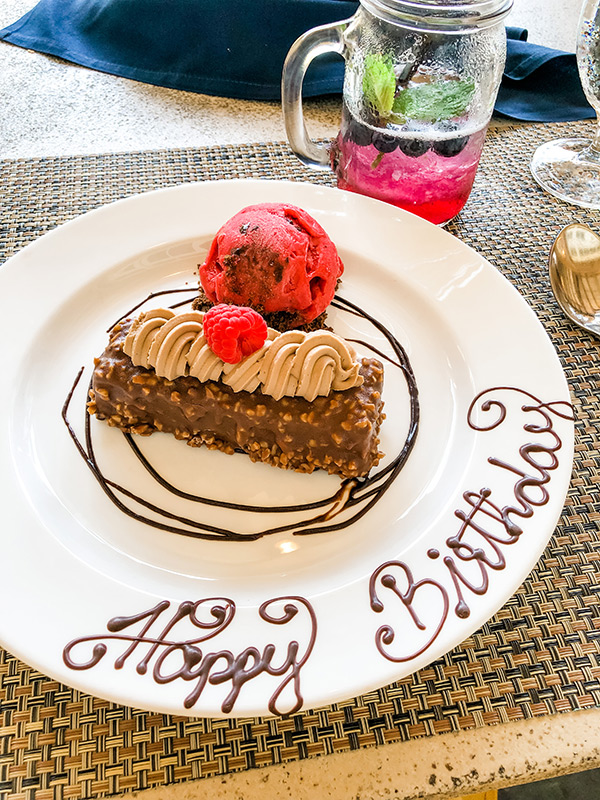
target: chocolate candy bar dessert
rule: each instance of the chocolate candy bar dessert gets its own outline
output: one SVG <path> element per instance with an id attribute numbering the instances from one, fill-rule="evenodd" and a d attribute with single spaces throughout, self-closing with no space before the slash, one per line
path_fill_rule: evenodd
<path id="1" fill-rule="evenodd" d="M 168 432 L 194 446 L 204 445 L 227 452 L 244 451 L 253 460 L 308 473 L 318 468 L 346 477 L 365 476 L 379 461 L 378 437 L 382 416 L 383 367 L 375 358 L 356 361 L 352 350 L 343 340 L 328 331 L 271 333 L 271 337 L 256 351 L 233 365 L 222 360 L 208 346 L 203 329 L 203 312 L 193 311 L 177 314 L 164 309 L 142 314 L 137 320 L 118 323 L 112 331 L 109 345 L 95 364 L 89 412 L 126 431 L 144 435 L 159 431 Z M 214 308 L 238 309 L 231 305 Z"/>

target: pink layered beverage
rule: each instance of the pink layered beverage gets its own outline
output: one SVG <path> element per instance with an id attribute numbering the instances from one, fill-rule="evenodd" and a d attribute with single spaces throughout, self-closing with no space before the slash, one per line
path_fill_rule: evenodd
<path id="1" fill-rule="evenodd" d="M 485 139 L 487 126 L 473 132 L 462 131 L 456 126 L 450 130 L 441 126 L 422 126 L 417 130 L 387 128 L 383 131 L 357 122 L 344 107 L 344 117 L 340 133 L 332 148 L 332 165 L 337 176 L 338 187 L 382 200 L 412 212 L 436 224 L 444 224 L 458 214 L 467 201 L 471 191 Z"/>

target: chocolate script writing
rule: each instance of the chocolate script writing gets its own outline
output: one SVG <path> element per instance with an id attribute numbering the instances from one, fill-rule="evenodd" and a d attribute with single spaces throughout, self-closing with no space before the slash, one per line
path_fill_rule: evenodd
<path id="1" fill-rule="evenodd" d="M 93 669 L 105 656 L 111 644 L 124 645 L 114 661 L 115 670 L 123 668 L 128 660 L 138 659 L 135 668 L 138 674 L 145 675 L 150 668 L 152 677 L 157 684 L 167 684 L 177 680 L 193 683 L 193 688 L 183 700 L 184 709 L 192 708 L 200 699 L 207 685 L 230 684 L 229 691 L 221 706 L 223 713 L 231 712 L 245 684 L 263 674 L 282 678 L 268 701 L 269 711 L 274 714 L 296 713 L 303 705 L 300 683 L 301 670 L 311 654 L 316 637 L 317 624 L 314 610 L 307 599 L 296 596 L 274 598 L 263 603 L 258 611 L 261 620 L 271 625 L 288 626 L 296 618 L 301 621 L 301 627 L 308 630 L 303 647 L 294 637 L 288 640 L 285 655 L 281 654 L 278 646 L 269 642 L 261 647 L 249 646 L 236 655 L 227 649 L 203 650 L 206 643 L 222 634 L 232 623 L 236 615 L 236 605 L 231 599 L 216 597 L 181 602 L 173 613 L 170 601 L 163 600 L 151 608 L 133 615 L 114 617 L 107 624 L 107 634 L 78 637 L 67 644 L 63 651 L 63 660 L 68 667 L 75 670 Z M 128 632 L 139 623 L 142 628 L 136 633 Z M 287 694 L 287 708 L 280 700 Z M 94 645 L 89 656 L 89 644 Z M 196 635 L 189 637 L 190 629 Z"/>
<path id="2" fill-rule="evenodd" d="M 478 597 L 488 593 L 492 574 L 507 567 L 505 550 L 519 540 L 525 531 L 520 522 L 533 516 L 537 508 L 547 504 L 550 498 L 548 487 L 553 472 L 559 465 L 558 454 L 564 444 L 556 429 L 557 420 L 573 421 L 572 407 L 566 402 L 545 403 L 526 391 L 512 387 L 496 387 L 477 394 L 468 411 L 467 422 L 472 430 L 488 432 L 500 427 L 508 416 L 507 400 L 499 398 L 519 395 L 527 400 L 519 409 L 526 419 L 521 430 L 534 440 L 522 444 L 513 463 L 495 456 L 488 457 L 488 463 L 502 471 L 496 475 L 515 477 L 510 501 L 504 505 L 498 502 L 491 487 L 465 491 L 462 496 L 464 506 L 453 511 L 459 523 L 456 533 L 445 540 L 448 551 L 442 558 L 443 570 L 436 570 L 436 577 L 415 577 L 409 565 L 399 560 L 390 560 L 380 565 L 371 575 L 369 588 L 371 609 L 378 614 L 385 610 L 381 589 L 387 590 L 385 596 L 393 602 L 394 624 L 381 625 L 375 635 L 375 645 L 383 657 L 394 662 L 409 661 L 425 652 L 437 639 L 452 611 L 459 619 L 467 619 L 472 612 L 465 595 L 467 591 Z M 428 548 L 427 557 L 436 562 L 442 554 L 437 548 Z M 476 411 L 487 420 L 485 424 L 475 422 Z M 403 642 L 412 642 L 409 652 L 402 652 Z M 425 611 L 430 623 L 421 621 Z"/>

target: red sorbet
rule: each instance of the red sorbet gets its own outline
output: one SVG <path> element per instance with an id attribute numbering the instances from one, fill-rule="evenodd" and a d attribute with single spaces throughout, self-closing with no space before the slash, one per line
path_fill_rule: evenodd
<path id="1" fill-rule="evenodd" d="M 210 302 L 249 306 L 266 313 L 285 311 L 295 313 L 307 324 L 325 310 L 333 298 L 338 278 L 343 274 L 343 266 L 335 246 L 320 224 L 303 209 L 284 203 L 264 203 L 245 207 L 221 227 L 213 241 L 206 260 L 199 268 L 201 284 Z"/>

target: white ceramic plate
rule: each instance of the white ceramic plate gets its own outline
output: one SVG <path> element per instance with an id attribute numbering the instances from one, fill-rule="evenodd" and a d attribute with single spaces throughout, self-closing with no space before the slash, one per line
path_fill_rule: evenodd
<path id="1" fill-rule="evenodd" d="M 213 716 L 263 715 L 332 703 L 393 682 L 449 651 L 490 618 L 519 586 L 542 553 L 563 508 L 572 466 L 573 428 L 566 381 L 550 341 L 526 302 L 484 258 L 448 233 L 391 206 L 340 191 L 305 184 L 262 181 L 227 181 L 185 185 L 129 198 L 87 214 L 47 234 L 8 261 L 0 271 L 0 327 L 3 344 L 0 458 L 2 518 L 1 642 L 9 651 L 48 675 L 84 691 L 120 703 L 167 713 Z M 85 392 L 93 357 L 105 347 L 107 327 L 150 292 L 196 284 L 196 268 L 217 228 L 244 205 L 266 201 L 288 201 L 316 216 L 336 243 L 346 267 L 340 294 L 383 321 L 407 351 L 419 387 L 421 420 L 416 444 L 403 470 L 373 509 L 343 531 L 303 536 L 281 533 L 246 542 L 206 541 L 159 530 L 125 515 L 106 496 L 75 447 L 60 413 L 78 368 L 86 370 L 69 408 L 69 419 L 78 436 L 83 437 Z M 338 480 L 325 474 L 301 475 L 250 462 L 247 457 L 191 448 L 164 433 L 141 442 L 151 459 L 183 488 L 227 500 L 294 505 L 329 493 Z M 119 431 L 93 419 L 94 451 L 105 472 L 159 504 L 161 492 L 136 460 Z M 409 415 L 406 389 L 397 369 L 387 364 L 382 448 L 393 454 L 405 439 Z M 386 350 L 384 337 L 352 316 L 333 309 L 330 319 L 337 330 Z M 219 506 L 197 510 L 203 523 L 257 530 L 263 523 Z"/>

